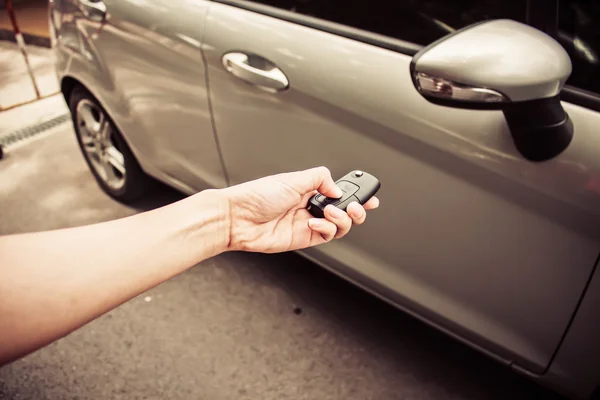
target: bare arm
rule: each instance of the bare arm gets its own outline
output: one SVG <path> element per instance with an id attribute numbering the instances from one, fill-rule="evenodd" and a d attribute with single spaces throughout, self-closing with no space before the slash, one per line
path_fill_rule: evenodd
<path id="1" fill-rule="evenodd" d="M 165 207 L 118 220 L 81 227 L 0 237 L 0 365 L 29 353 L 63 336 L 132 298 L 182 272 L 203 260 L 229 250 L 276 252 L 298 249 L 321 244 L 346 234 L 352 224 L 363 223 L 366 211 L 357 202 L 348 207 L 348 214 L 326 208 L 326 219 L 315 220 L 305 209 L 307 201 L 315 191 L 334 197 L 339 195 L 327 168 L 317 168 L 304 171 L 277 175 L 220 190 L 207 190 Z M 379 201 L 374 197 L 364 208 L 376 208 Z"/>
<path id="2" fill-rule="evenodd" d="M 200 261 L 224 251 L 229 240 L 227 204 L 219 204 L 212 192 L 207 191 L 159 209 L 118 220 L 86 226 L 61 230 L 0 237 L 0 360 L 0 365 L 51 342 L 154 286 L 176 275 Z"/>

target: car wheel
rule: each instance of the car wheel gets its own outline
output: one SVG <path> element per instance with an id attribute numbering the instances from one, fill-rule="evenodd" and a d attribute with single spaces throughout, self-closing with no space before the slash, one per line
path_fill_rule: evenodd
<path id="1" fill-rule="evenodd" d="M 88 165 L 99 185 L 109 195 L 119 201 L 126 203 L 134 202 L 152 190 L 154 186 L 154 180 L 144 173 L 121 134 L 115 126 L 106 112 L 92 95 L 82 87 L 78 87 L 73 90 L 69 100 L 69 106 L 79 146 Z"/>

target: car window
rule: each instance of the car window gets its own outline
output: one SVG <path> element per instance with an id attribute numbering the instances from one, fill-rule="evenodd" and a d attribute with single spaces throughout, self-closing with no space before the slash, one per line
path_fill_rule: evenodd
<path id="1" fill-rule="evenodd" d="M 508 18 L 524 22 L 526 17 L 526 1 L 520 0 L 375 0 L 368 1 L 363 0 L 259 0 L 255 2 L 365 30 L 422 45 L 426 45 L 460 28 L 482 20 L 500 18 Z"/>
<path id="2" fill-rule="evenodd" d="M 559 10 L 558 39 L 571 57 L 573 68 L 573 72 L 567 83 L 593 92 L 600 93 L 600 24 L 600 3 L 596 0 L 583 1 L 571 0 L 561 0 Z"/>

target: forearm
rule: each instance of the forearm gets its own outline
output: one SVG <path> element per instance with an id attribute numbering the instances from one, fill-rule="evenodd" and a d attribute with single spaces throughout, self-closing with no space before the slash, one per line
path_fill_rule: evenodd
<path id="1" fill-rule="evenodd" d="M 218 191 L 206 191 L 165 207 L 119 220 L 93 225 L 50 232 L 33 233 L 0 238 L 0 364 L 23 355 L 64 335 L 119 305 L 185 270 L 201 261 L 225 250 L 229 241 L 228 201 L 219 197 Z"/>

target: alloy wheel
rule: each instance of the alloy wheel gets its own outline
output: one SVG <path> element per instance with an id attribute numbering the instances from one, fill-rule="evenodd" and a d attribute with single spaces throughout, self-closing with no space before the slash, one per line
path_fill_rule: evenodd
<path id="1" fill-rule="evenodd" d="M 122 153 L 115 144 L 113 129 L 104 112 L 95 104 L 89 100 L 83 99 L 77 104 L 76 113 L 76 121 L 80 137 L 86 156 L 97 174 L 107 186 L 114 190 L 119 190 L 125 185 L 126 170 L 124 157 Z"/>

